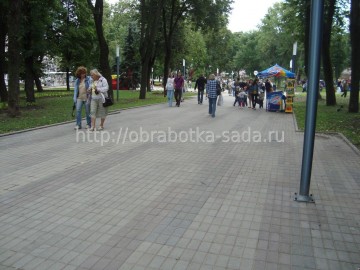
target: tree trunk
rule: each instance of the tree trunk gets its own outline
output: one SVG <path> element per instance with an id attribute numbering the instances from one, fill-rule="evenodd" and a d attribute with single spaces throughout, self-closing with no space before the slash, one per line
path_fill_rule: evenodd
<path id="1" fill-rule="evenodd" d="M 19 22 L 21 19 L 21 8 L 22 0 L 13 0 L 9 2 L 9 9 L 8 26 L 11 26 L 11 31 L 8 32 L 8 55 L 9 63 L 13 64 L 9 65 L 8 72 L 9 79 L 8 84 L 9 89 L 8 106 L 8 110 L 9 116 L 14 117 L 20 114 L 19 103 L 19 96 L 20 92 L 19 85 L 19 70 L 21 58 L 20 52 L 21 48 L 21 43 L 18 38 L 20 35 L 20 26 Z"/>
<path id="2" fill-rule="evenodd" d="M 6 18 L 7 20 L 7 14 L 6 14 L 8 9 L 3 5 L 6 3 L 1 3 L 0 6 L 0 76 L 3 76 L 0 80 L 0 102 L 7 102 L 8 100 L 8 94 L 6 85 L 4 79 L 4 74 L 8 72 L 6 72 L 5 63 L 5 49 L 7 30 L 7 23 Z"/>
<path id="3" fill-rule="evenodd" d="M 34 103 L 35 101 L 34 85 L 33 68 L 33 60 L 32 56 L 29 56 L 25 58 L 25 84 L 26 102 L 29 103 Z"/>
<path id="4" fill-rule="evenodd" d="M 333 73 L 330 50 L 331 36 L 332 25 L 335 8 L 335 0 L 329 0 L 325 6 L 326 10 L 325 11 L 325 15 L 323 27 L 322 51 L 323 69 L 326 88 L 326 106 L 336 106 L 336 99 L 334 86 L 333 79 Z"/>
<path id="5" fill-rule="evenodd" d="M 146 97 L 146 88 L 148 84 L 149 79 L 148 74 L 148 65 L 149 61 L 145 59 L 144 58 L 144 63 L 142 63 L 141 74 L 141 84 L 140 88 L 139 99 L 145 99 Z"/>
<path id="6" fill-rule="evenodd" d="M 305 0 L 305 26 L 304 45 L 304 55 L 305 73 L 307 77 L 308 75 L 308 70 L 309 58 L 308 60 L 309 54 L 309 45 L 310 27 L 310 11 L 311 1 L 309 0 Z"/>
<path id="7" fill-rule="evenodd" d="M 144 0 L 140 0 L 141 25 L 140 46 L 141 64 L 142 62 L 141 75 L 142 73 L 140 92 L 139 99 L 146 99 L 146 90 L 149 86 L 149 67 L 151 67 L 151 61 L 155 55 L 155 41 L 158 28 L 159 20 L 164 3 L 164 0 L 156 1 L 154 0 L 147 2 Z"/>
<path id="8" fill-rule="evenodd" d="M 42 92 L 44 91 L 42 86 L 41 81 L 38 75 L 36 74 L 34 74 L 34 79 L 37 90 L 37 92 Z"/>
<path id="9" fill-rule="evenodd" d="M 360 29 L 360 0 L 351 0 L 350 22 L 350 26 L 351 46 L 352 49 L 351 54 L 351 86 L 349 106 L 349 112 L 354 113 L 359 113 L 359 92 L 360 70 L 360 37 L 359 33 Z"/>
<path id="10" fill-rule="evenodd" d="M 100 65 L 99 69 L 108 82 L 109 88 L 108 94 L 112 99 L 113 97 L 112 84 L 111 69 L 109 63 L 108 56 L 109 58 L 109 49 L 106 40 L 104 36 L 102 23 L 103 19 L 103 0 L 96 0 L 95 4 L 95 8 L 94 5 L 93 7 L 92 0 L 87 0 L 90 7 L 93 13 L 96 30 L 97 35 L 99 44 L 100 52 L 100 57 L 99 61 Z"/>
<path id="11" fill-rule="evenodd" d="M 67 91 L 70 91 L 70 72 L 69 67 L 66 67 L 66 83 Z"/>

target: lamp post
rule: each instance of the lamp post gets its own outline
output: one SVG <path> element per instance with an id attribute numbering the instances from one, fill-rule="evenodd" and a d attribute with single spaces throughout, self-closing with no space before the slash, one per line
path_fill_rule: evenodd
<path id="1" fill-rule="evenodd" d="M 292 62 L 291 69 L 292 67 L 292 72 L 295 73 L 296 71 L 296 60 L 297 46 L 297 42 L 296 40 L 293 44 L 293 49 Z"/>
<path id="2" fill-rule="evenodd" d="M 117 73 L 117 102 L 119 99 L 119 70 L 120 58 L 119 60 L 120 56 L 120 48 L 118 44 L 116 47 L 116 57 Z"/>
<path id="3" fill-rule="evenodd" d="M 183 72 L 184 80 L 186 78 L 185 73 L 185 59 L 183 59 Z"/>

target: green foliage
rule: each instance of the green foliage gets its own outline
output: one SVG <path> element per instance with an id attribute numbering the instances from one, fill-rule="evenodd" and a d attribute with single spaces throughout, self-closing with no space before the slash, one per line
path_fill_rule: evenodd
<path id="1" fill-rule="evenodd" d="M 322 99 L 318 101 L 317 111 L 316 128 L 316 132 L 340 132 L 345 136 L 356 146 L 360 149 L 360 115 L 348 113 L 349 98 L 340 97 L 340 94 L 337 94 L 337 107 L 330 106 L 326 106 L 326 100 Z M 305 126 L 306 104 L 306 93 L 297 93 L 295 98 L 294 105 L 294 111 L 299 129 L 303 131 Z M 326 95 L 323 92 L 322 95 Z"/>
<path id="2" fill-rule="evenodd" d="M 238 51 L 235 56 L 234 63 L 239 70 L 244 69 L 248 75 L 252 76 L 254 70 L 259 70 L 259 62 L 262 57 L 258 51 L 258 41 L 259 33 L 254 31 L 253 32 L 241 33 L 236 33 L 236 39 L 239 45 Z"/>
<path id="3" fill-rule="evenodd" d="M 121 58 L 120 61 L 122 63 L 125 57 L 126 38 L 128 37 L 129 32 L 129 28 L 131 28 L 133 41 L 132 48 L 135 54 L 134 57 L 135 61 L 140 62 L 139 49 L 139 29 L 137 28 L 138 20 L 139 15 L 138 14 L 137 1 L 133 0 L 120 0 L 115 4 L 108 6 L 105 1 L 104 6 L 104 13 L 103 22 L 104 34 L 108 44 L 110 53 L 109 58 L 110 64 L 111 66 L 116 64 L 116 46 L 119 45 L 120 47 Z"/>
<path id="4" fill-rule="evenodd" d="M 62 0 L 62 4 L 59 8 L 59 12 L 54 19 L 54 26 L 51 34 L 53 43 L 49 45 L 52 51 L 55 47 L 54 55 L 61 56 L 60 60 L 61 70 L 65 70 L 67 67 L 71 71 L 75 71 L 78 66 L 82 65 L 90 68 L 93 67 L 98 67 L 99 51 L 94 22 L 91 15 L 91 12 L 86 1 L 80 0 Z"/>

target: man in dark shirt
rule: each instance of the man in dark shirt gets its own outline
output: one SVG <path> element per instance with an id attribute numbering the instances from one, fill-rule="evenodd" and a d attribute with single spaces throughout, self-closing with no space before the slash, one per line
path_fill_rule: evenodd
<path id="1" fill-rule="evenodd" d="M 179 107 L 180 107 L 181 98 L 182 96 L 182 92 L 184 85 L 184 78 L 182 76 L 180 71 L 178 71 L 177 76 L 174 80 L 175 88 L 175 90 L 174 94 L 176 101 L 176 106 Z"/>
<path id="2" fill-rule="evenodd" d="M 198 89 L 198 104 L 202 104 L 203 102 L 203 96 L 206 82 L 207 82 L 203 74 L 202 73 L 196 81 L 194 89 Z"/>

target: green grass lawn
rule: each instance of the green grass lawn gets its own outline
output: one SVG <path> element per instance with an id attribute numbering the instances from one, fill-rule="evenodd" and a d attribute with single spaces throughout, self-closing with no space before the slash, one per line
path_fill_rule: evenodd
<path id="1" fill-rule="evenodd" d="M 72 117 L 73 98 L 73 91 L 68 91 L 61 89 L 50 89 L 40 93 L 36 93 L 36 104 L 26 104 L 25 93 L 21 90 L 20 99 L 20 107 L 21 115 L 15 118 L 11 118 L 7 115 L 5 106 L 2 104 L 3 108 L 0 111 L 0 134 L 31 128 L 68 121 L 73 121 L 75 117 Z M 161 92 L 147 92 L 145 100 L 139 100 L 139 91 L 119 91 L 118 95 L 119 99 L 117 101 L 117 91 L 114 91 L 114 98 L 115 104 L 109 108 L 109 112 L 132 107 L 143 106 L 160 103 L 165 103 L 167 100 Z M 193 93 L 186 93 L 186 97 Z"/>
<path id="2" fill-rule="evenodd" d="M 349 96 L 349 92 L 346 98 L 340 96 L 340 94 L 336 94 L 337 106 L 326 106 L 325 91 L 324 89 L 321 94 L 323 98 L 318 101 L 316 125 L 316 132 L 340 132 L 346 137 L 360 150 L 360 113 L 348 113 Z M 295 97 L 294 104 L 294 111 L 298 125 L 300 130 L 304 130 L 305 123 L 306 103 L 306 93 L 297 92 Z"/>

